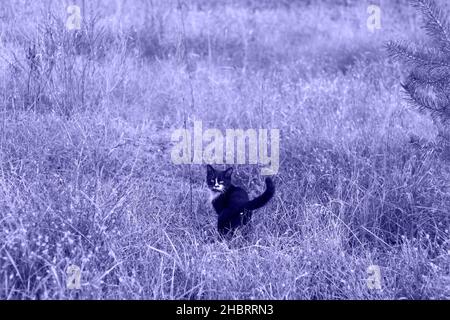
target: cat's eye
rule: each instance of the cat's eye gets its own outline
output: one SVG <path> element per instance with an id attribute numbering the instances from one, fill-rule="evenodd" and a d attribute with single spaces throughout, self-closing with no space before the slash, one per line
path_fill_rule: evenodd
<path id="1" fill-rule="evenodd" d="M 223 181 L 219 181 L 219 184 L 223 184 L 225 182 Z"/>

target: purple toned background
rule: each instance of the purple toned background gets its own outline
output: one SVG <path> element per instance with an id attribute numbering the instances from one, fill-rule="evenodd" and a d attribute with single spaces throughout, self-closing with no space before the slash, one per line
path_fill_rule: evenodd
<path id="1" fill-rule="evenodd" d="M 430 117 L 411 108 L 401 87 L 407 68 L 387 55 L 386 44 L 390 39 L 425 44 L 429 38 L 421 27 L 421 15 L 405 1 L 385 1 L 191 0 L 44 1 L 3 0 L 0 6 L 0 299 L 446 299 L 450 298 L 449 255 L 450 161 L 437 141 L 438 130 Z M 281 132 L 279 173 L 274 177 L 277 192 L 270 204 L 254 214 L 251 238 L 243 240 L 239 232 L 231 243 L 216 242 L 216 216 L 208 201 L 204 165 L 174 165 L 170 159 L 172 131 L 182 127 L 191 128 L 196 119 L 211 128 L 278 128 Z M 236 165 L 234 181 L 247 189 L 253 198 L 265 188 L 257 165 Z M 380 7 L 380 23 L 369 9 L 370 4 Z"/>

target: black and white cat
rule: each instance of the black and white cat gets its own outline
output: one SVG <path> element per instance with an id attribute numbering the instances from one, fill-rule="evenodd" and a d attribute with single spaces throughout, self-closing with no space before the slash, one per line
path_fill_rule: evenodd
<path id="1" fill-rule="evenodd" d="M 247 192 L 242 188 L 233 185 L 231 180 L 233 168 L 229 168 L 224 171 L 217 170 L 208 164 L 207 169 L 207 184 L 211 193 L 211 202 L 218 216 L 218 230 L 221 235 L 226 237 L 231 238 L 236 228 L 247 224 L 251 219 L 252 211 L 262 207 L 268 203 L 275 193 L 275 188 L 271 178 L 265 178 L 266 188 L 264 193 L 252 200 L 250 200 Z"/>

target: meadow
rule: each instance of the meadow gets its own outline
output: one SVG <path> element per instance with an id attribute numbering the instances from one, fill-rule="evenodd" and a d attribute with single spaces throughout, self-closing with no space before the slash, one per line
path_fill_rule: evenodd
<path id="1" fill-rule="evenodd" d="M 5 0 L 0 9 L 0 299 L 450 299 L 449 215 L 450 201 L 450 156 L 436 144 L 436 130 L 430 118 L 410 108 L 400 85 L 406 69 L 386 55 L 385 45 L 390 39 L 427 43 L 419 14 L 404 1 L 375 1 L 382 9 L 381 29 L 369 31 L 367 7 L 374 2 L 354 1 L 190 0 L 44 1 Z M 255 212 L 251 236 L 245 239 L 238 233 L 231 243 L 216 241 L 216 215 L 208 202 L 205 165 L 174 165 L 170 158 L 172 131 L 191 126 L 196 120 L 211 128 L 280 128 L 280 171 L 273 177 L 277 193 L 268 206 Z M 235 165 L 235 181 L 256 196 L 265 188 L 258 165 Z M 81 30 L 67 30 L 67 8 L 71 3 L 82 7 Z M 81 267 L 81 290 L 67 289 L 67 268 L 72 265 Z M 368 268 L 375 265 L 381 270 L 381 290 L 368 287 Z"/>

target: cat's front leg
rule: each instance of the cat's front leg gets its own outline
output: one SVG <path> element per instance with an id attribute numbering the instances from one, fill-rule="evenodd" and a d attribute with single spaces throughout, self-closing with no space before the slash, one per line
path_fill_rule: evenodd
<path id="1" fill-rule="evenodd" d="M 228 239 L 232 237 L 234 231 L 234 227 L 232 222 L 232 218 L 233 212 L 230 210 L 224 209 L 220 214 L 218 218 L 218 231 L 220 235 Z"/>

